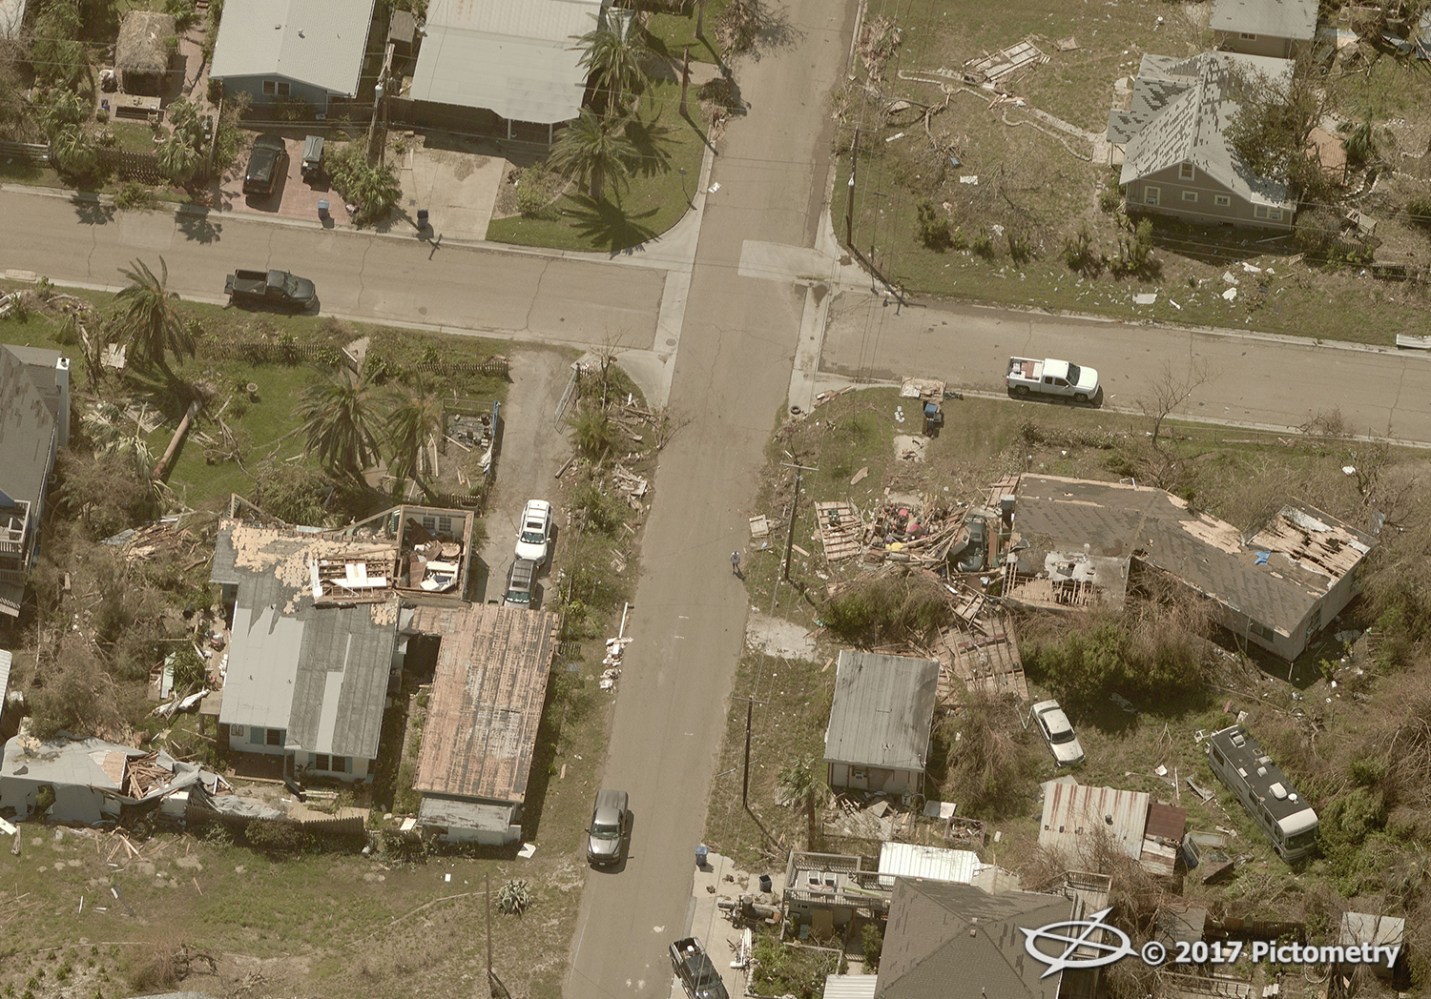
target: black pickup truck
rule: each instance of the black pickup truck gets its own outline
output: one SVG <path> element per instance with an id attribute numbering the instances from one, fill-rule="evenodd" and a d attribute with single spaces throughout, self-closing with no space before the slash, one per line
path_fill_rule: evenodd
<path id="1" fill-rule="evenodd" d="M 313 282 L 284 271 L 238 270 L 227 276 L 225 290 L 234 305 L 265 306 L 294 311 L 306 311 L 317 303 L 315 286 Z"/>

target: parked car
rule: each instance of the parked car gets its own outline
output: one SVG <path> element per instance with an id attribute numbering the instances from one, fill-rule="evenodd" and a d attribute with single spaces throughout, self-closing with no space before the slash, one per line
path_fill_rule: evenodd
<path id="1" fill-rule="evenodd" d="M 281 135 L 265 134 L 257 137 L 253 143 L 242 189 L 244 194 L 271 195 L 277 186 L 280 178 L 286 176 L 288 165 L 288 155 L 285 143 Z"/>
<path id="2" fill-rule="evenodd" d="M 532 601 L 538 564 L 528 559 L 516 559 L 510 569 L 504 603 L 508 606 L 530 607 Z"/>
<path id="3" fill-rule="evenodd" d="M 695 999 L 730 999 L 727 990 L 715 967 L 698 938 L 692 937 L 675 941 L 670 945 L 669 952 L 673 968 L 687 995 Z"/>
<path id="4" fill-rule="evenodd" d="M 515 552 L 517 559 L 528 559 L 540 565 L 546 561 L 552 529 L 552 512 L 551 505 L 548 501 L 532 499 L 528 501 L 522 516 Z"/>
<path id="5" fill-rule="evenodd" d="M 1026 397 L 1031 393 L 1068 398 L 1080 403 L 1097 401 L 1102 395 L 1098 371 L 1090 367 L 1077 365 L 1063 360 L 1010 357 L 1005 380 L 1008 388 L 1016 396 Z"/>
<path id="6" fill-rule="evenodd" d="M 316 287 L 312 281 L 281 270 L 247 270 L 239 269 L 226 277 L 225 291 L 235 305 L 248 306 L 266 306 L 289 311 L 304 311 L 316 305 Z"/>
<path id="7" fill-rule="evenodd" d="M 1084 761 L 1084 754 L 1072 725 L 1067 716 L 1056 700 L 1046 700 L 1033 705 L 1031 710 L 1043 737 L 1048 744 L 1059 766 L 1070 766 Z"/>
<path id="8" fill-rule="evenodd" d="M 629 827 L 628 792 L 613 790 L 600 790 L 596 797 L 588 830 L 587 857 L 590 863 L 598 867 L 617 863 L 623 858 Z"/>

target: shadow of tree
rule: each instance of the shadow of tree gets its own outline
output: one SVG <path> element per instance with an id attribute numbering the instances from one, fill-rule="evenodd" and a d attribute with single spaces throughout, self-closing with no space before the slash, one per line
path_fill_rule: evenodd
<path id="1" fill-rule="evenodd" d="M 670 171 L 670 150 L 673 143 L 672 130 L 660 122 L 660 112 L 650 120 L 632 119 L 625 124 L 625 137 L 636 149 L 637 157 L 632 171 L 641 176 L 653 176 Z"/>
<path id="2" fill-rule="evenodd" d="M 102 225 L 113 221 L 117 210 L 111 205 L 106 205 L 94 200 L 77 196 L 70 199 L 80 224 L 89 225 Z"/>
<path id="3" fill-rule="evenodd" d="M 804 40 L 806 34 L 792 23 L 787 8 L 773 9 L 768 0 L 741 0 L 728 5 L 722 17 L 719 29 L 728 52 L 733 55 L 746 55 L 757 61 L 769 52 L 791 49 Z"/>
<path id="4" fill-rule="evenodd" d="M 576 206 L 569 214 L 577 231 L 597 245 L 613 253 L 633 247 L 654 237 L 654 231 L 640 220 L 648 220 L 656 214 L 657 208 L 649 209 L 636 215 L 629 214 L 620 206 L 605 199 L 597 202 L 586 196 L 572 198 Z"/>
<path id="5" fill-rule="evenodd" d="M 180 231 L 186 239 L 202 244 L 209 244 L 220 240 L 222 232 L 222 225 L 212 222 L 209 217 L 209 212 L 193 213 L 186 212 L 180 215 L 178 226 Z"/>

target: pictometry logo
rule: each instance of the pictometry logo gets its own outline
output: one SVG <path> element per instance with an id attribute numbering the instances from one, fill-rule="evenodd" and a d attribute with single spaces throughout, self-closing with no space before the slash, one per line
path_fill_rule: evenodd
<path id="1" fill-rule="evenodd" d="M 1100 967 L 1111 964 L 1135 953 L 1128 935 L 1104 921 L 1113 910 L 1109 907 L 1093 913 L 1089 919 L 1058 922 L 1034 929 L 1019 928 L 1025 937 L 1025 950 L 1033 958 L 1048 967 L 1040 978 L 1044 978 L 1067 969 L 1083 969 Z"/>

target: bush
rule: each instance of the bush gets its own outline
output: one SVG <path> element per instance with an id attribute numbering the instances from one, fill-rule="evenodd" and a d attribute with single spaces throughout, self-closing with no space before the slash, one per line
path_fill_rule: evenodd
<path id="1" fill-rule="evenodd" d="M 303 829 L 294 823 L 278 819 L 256 819 L 248 823 L 244 830 L 245 841 L 255 849 L 273 856 L 290 856 L 300 853 L 310 845 L 311 838 Z"/>
<path id="2" fill-rule="evenodd" d="M 1094 246 L 1091 234 L 1086 223 L 1081 225 L 1078 233 L 1065 238 L 1063 252 L 1066 265 L 1073 271 L 1091 278 L 1100 275 L 1104 265 L 1104 259 Z"/>
<path id="3" fill-rule="evenodd" d="M 499 911 L 507 914 L 522 915 L 531 905 L 534 899 L 534 895 L 528 882 L 523 879 L 513 879 L 504 883 L 499 890 L 497 897 L 497 907 Z"/>
<path id="4" fill-rule="evenodd" d="M 942 209 L 929 199 L 925 199 L 918 202 L 916 224 L 918 241 L 927 248 L 940 253 L 952 248 L 953 240 L 949 222 Z"/>
<path id="5" fill-rule="evenodd" d="M 152 191 L 144 185 L 137 182 L 130 181 L 124 183 L 114 197 L 114 205 L 117 210 L 122 211 L 150 208 L 155 205 L 155 198 Z"/>
<path id="6" fill-rule="evenodd" d="M 1413 195 L 1408 201 L 1406 207 L 1407 212 L 1412 221 L 1420 225 L 1431 227 L 1431 192 Z"/>
<path id="7" fill-rule="evenodd" d="M 862 930 L 862 948 L 865 961 L 865 972 L 870 973 L 876 971 L 878 967 L 883 945 L 883 933 L 878 923 L 871 922 L 866 924 Z"/>
<path id="8" fill-rule="evenodd" d="M 547 170 L 540 164 L 535 164 L 524 169 L 519 173 L 516 185 L 517 207 L 522 217 L 549 220 L 559 218 L 560 212 L 555 203 L 561 192 L 563 185 L 561 178 Z"/>
<path id="9" fill-rule="evenodd" d="M 868 646 L 927 637 L 951 620 L 951 613 L 946 593 L 938 583 L 923 575 L 881 575 L 853 581 L 827 602 L 821 613 L 823 623 L 835 634 L 848 641 Z"/>

